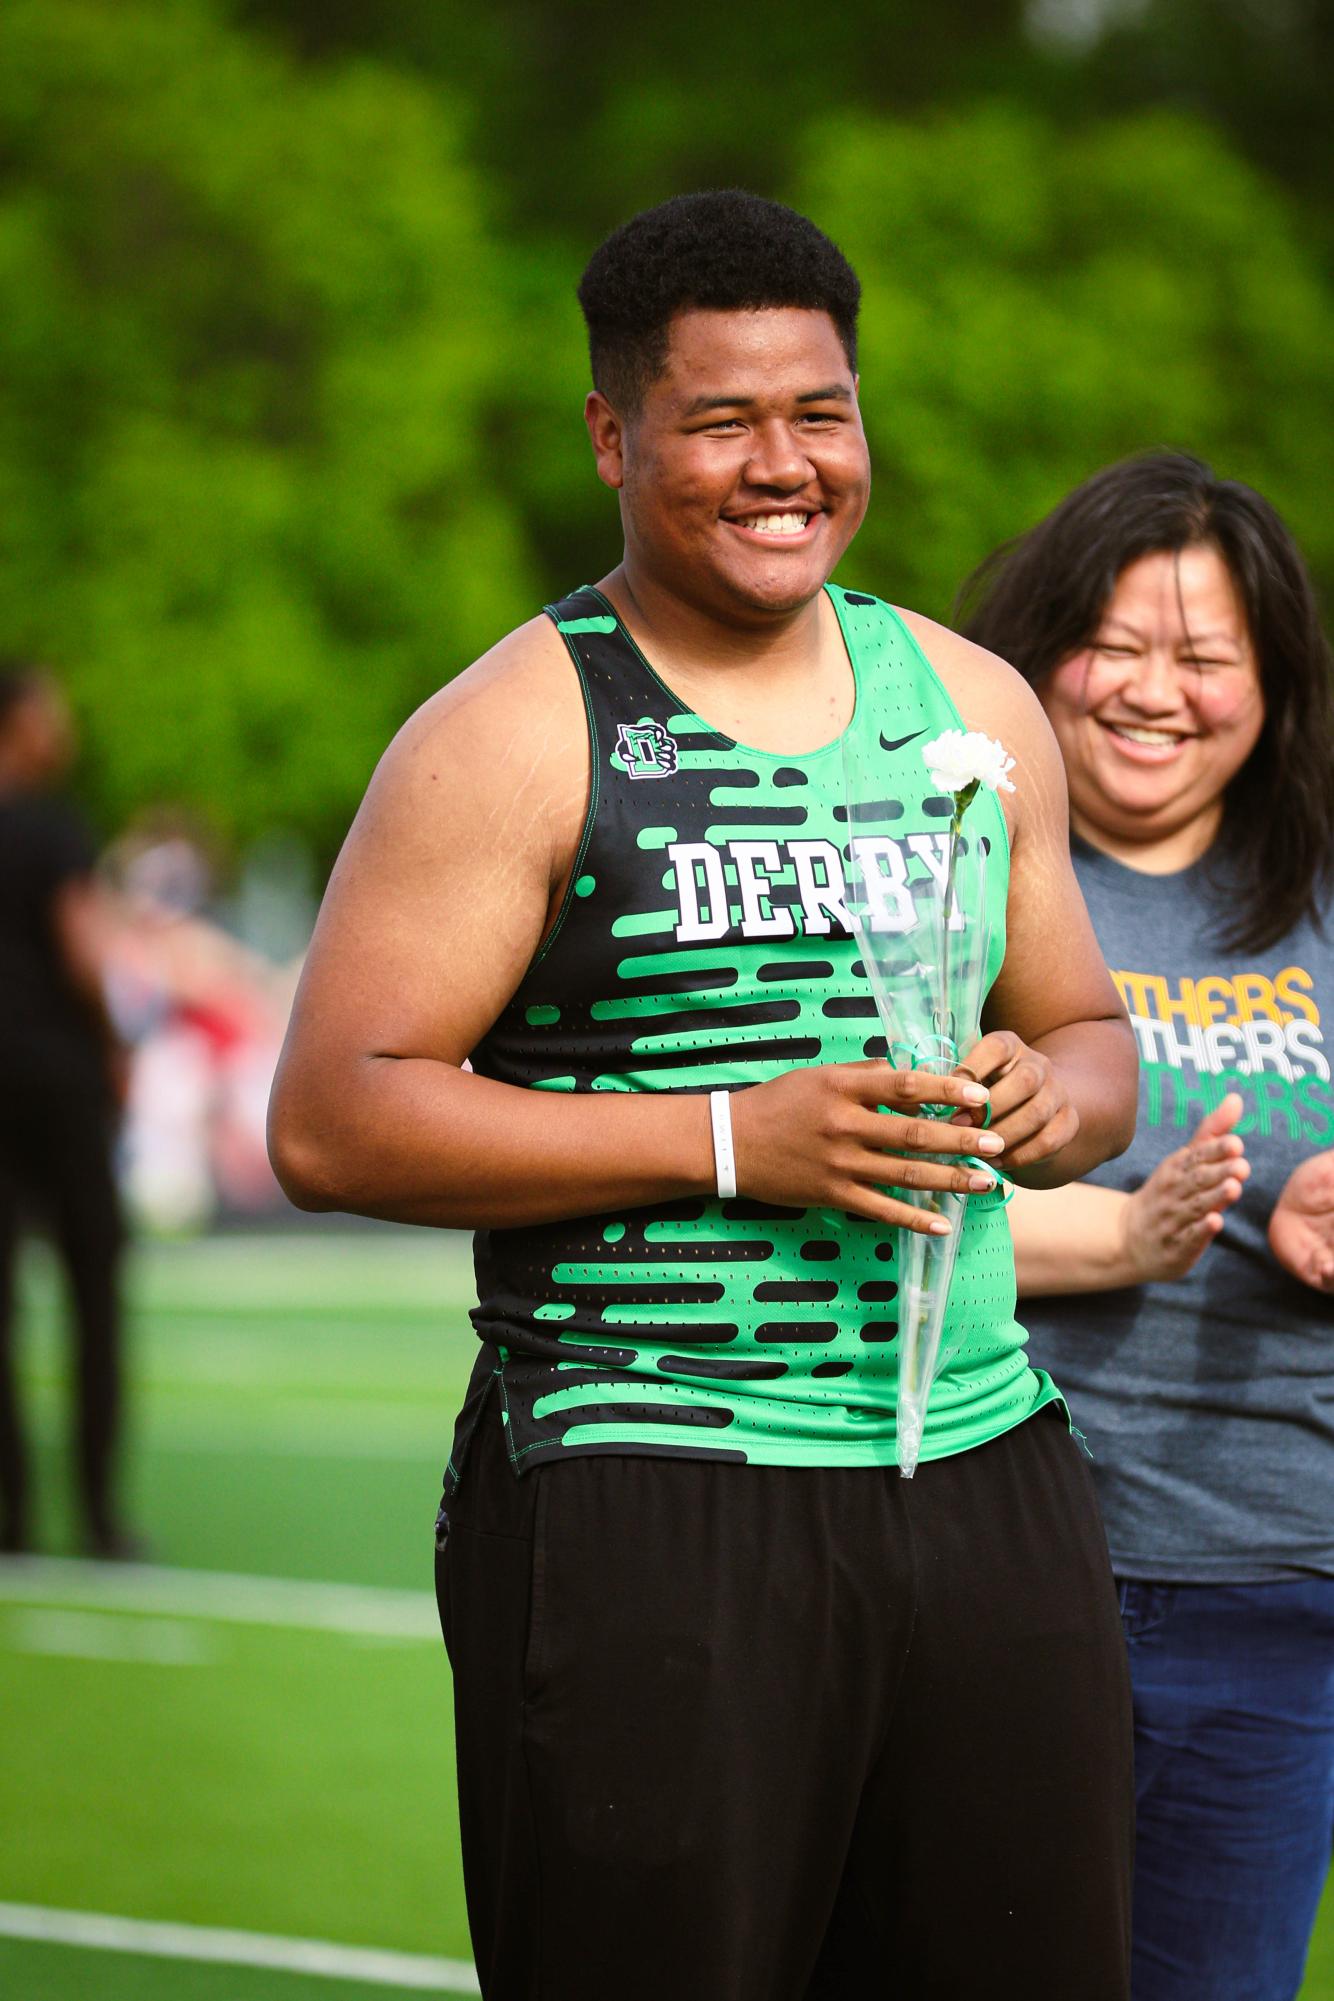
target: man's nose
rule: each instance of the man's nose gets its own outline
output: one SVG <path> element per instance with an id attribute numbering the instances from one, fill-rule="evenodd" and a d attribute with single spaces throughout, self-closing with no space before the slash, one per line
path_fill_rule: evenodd
<path id="1" fill-rule="evenodd" d="M 811 478 L 813 468 L 800 440 L 785 422 L 764 425 L 755 435 L 752 452 L 746 464 L 744 476 L 749 484 L 796 491 Z"/>

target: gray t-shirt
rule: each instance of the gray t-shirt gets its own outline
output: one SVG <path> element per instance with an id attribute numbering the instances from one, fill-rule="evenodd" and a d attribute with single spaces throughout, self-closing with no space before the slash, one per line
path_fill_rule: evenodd
<path id="1" fill-rule="evenodd" d="M 1186 1280 L 1092 1294 L 1023 1299 L 1032 1362 L 1054 1375 L 1091 1447 L 1114 1566 L 1125 1578 L 1171 1582 L 1259 1582 L 1313 1572 L 1334 1573 L 1334 1300 L 1288 1276 L 1266 1243 L 1269 1217 L 1285 1180 L 1301 1159 L 1334 1146 L 1334 1092 L 1324 1030 L 1334 1018 L 1334 924 L 1324 936 L 1306 921 L 1271 950 L 1228 953 L 1216 942 L 1220 916 L 1202 865 L 1166 877 L 1134 872 L 1076 839 L 1075 865 L 1102 949 L 1132 1018 L 1142 1060 L 1138 1128 L 1130 1150 L 1089 1178 L 1117 1189 L 1134 1190 L 1230 1090 L 1241 1093 L 1247 1109 L 1240 1125 L 1253 1171 L 1221 1234 Z"/>

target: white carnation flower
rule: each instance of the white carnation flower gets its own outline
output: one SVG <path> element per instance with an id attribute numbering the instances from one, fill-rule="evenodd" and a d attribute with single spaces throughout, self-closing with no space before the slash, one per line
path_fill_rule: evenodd
<path id="1" fill-rule="evenodd" d="M 940 792 L 955 795 L 982 784 L 994 791 L 1014 791 L 1015 787 L 1006 775 L 1014 766 L 1015 760 L 1007 754 L 1002 744 L 980 732 L 949 729 L 923 747 L 922 753 L 931 780 Z"/>

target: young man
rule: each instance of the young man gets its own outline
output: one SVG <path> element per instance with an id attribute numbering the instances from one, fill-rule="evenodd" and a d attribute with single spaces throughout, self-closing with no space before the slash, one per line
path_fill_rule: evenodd
<path id="1" fill-rule="evenodd" d="M 1116 1607 L 1089 1483 L 1053 1385 L 1025 1362 L 1005 1217 L 975 1154 L 1038 1186 L 1072 1179 L 1126 1145 L 1134 1121 L 1134 1049 L 1070 872 L 1061 763 L 1035 699 L 1007 667 L 936 625 L 825 584 L 863 518 L 870 483 L 854 359 L 859 285 L 840 253 L 804 217 L 736 192 L 679 198 L 626 224 L 595 255 L 581 285 L 595 384 L 585 411 L 599 477 L 620 495 L 625 555 L 611 573 L 505 638 L 414 716 L 382 761 L 326 896 L 273 1099 L 275 1165 L 295 1201 L 477 1231 L 479 1361 L 448 1471 L 438 1585 L 455 1680 L 464 1855 L 474 1944 L 486 1996 L 786 2001 L 809 1993 L 1121 2001 L 1125 1991 L 1130 1803 L 1127 1697 Z M 876 747 L 901 867 L 941 831 L 920 746 L 962 717 L 1015 755 L 1013 802 L 979 797 L 977 831 L 991 830 L 996 972 L 982 1040 L 950 1079 L 889 1069 L 844 904 L 843 731 Z M 895 1471 L 895 1225 L 930 1226 L 894 1189 L 975 1188 L 949 1303 L 949 1365 L 935 1391 L 916 1480 Z M 917 1116 L 943 1100 L 957 1124 Z"/>

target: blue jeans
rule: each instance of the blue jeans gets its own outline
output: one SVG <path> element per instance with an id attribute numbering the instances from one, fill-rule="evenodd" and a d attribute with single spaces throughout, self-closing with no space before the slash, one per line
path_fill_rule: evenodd
<path id="1" fill-rule="evenodd" d="M 1334 1823 L 1334 1577 L 1256 1585 L 1224 1586 L 1121 1582 L 1119 1589 L 1134 1695 L 1137 1816 L 1132 2001 L 1292 2001 L 1299 1991 L 1307 1946 L 1330 1862 Z"/>

